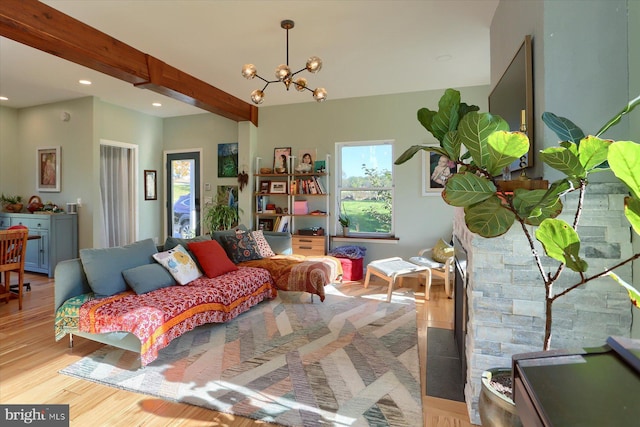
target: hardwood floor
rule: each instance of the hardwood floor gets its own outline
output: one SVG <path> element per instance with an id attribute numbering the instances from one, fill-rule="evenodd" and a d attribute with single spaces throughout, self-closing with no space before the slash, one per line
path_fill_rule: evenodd
<path id="1" fill-rule="evenodd" d="M 17 301 L 13 299 L 7 304 L 0 300 L 0 404 L 70 404 L 70 426 L 231 426 L 236 427 L 260 425 L 270 425 L 245 418 L 220 413 L 194 406 L 166 401 L 156 398 L 113 388 L 59 374 L 58 371 L 99 348 L 102 344 L 80 338 L 74 338 L 74 348 L 69 348 L 67 338 L 55 343 L 53 335 L 53 279 L 37 274 L 27 274 L 27 281 L 31 282 L 32 291 L 24 293 L 23 310 L 19 312 Z M 466 427 L 470 425 L 466 407 L 464 403 L 425 396 L 426 360 L 426 339 L 427 327 L 453 328 L 453 302 L 445 296 L 441 281 L 434 281 L 431 291 L 431 301 L 424 301 L 424 290 L 415 279 L 406 278 L 403 284 L 413 287 L 416 293 L 419 350 L 425 427 Z"/>

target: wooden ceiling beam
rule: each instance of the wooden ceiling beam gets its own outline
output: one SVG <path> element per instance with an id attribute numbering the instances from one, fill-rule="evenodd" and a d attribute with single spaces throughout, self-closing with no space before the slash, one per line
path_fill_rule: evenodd
<path id="1" fill-rule="evenodd" d="M 126 44 L 37 0 L 1 0 L 0 5 L 0 35 L 75 63 L 130 83 L 138 87 L 147 88 L 156 92 L 236 121 L 250 121 L 258 126 L 258 110 L 256 106 L 247 103 L 215 87 Z"/>

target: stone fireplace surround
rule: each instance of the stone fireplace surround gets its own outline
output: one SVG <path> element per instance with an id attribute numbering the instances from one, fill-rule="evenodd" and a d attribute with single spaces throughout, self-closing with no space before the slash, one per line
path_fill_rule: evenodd
<path id="1" fill-rule="evenodd" d="M 465 355 L 467 368 L 465 390 L 465 397 L 471 422 L 479 425 L 478 400 L 481 388 L 481 375 L 484 370 L 496 367 L 511 367 L 511 355 L 541 350 L 544 336 L 544 286 L 520 226 L 516 223 L 506 235 L 490 239 L 483 238 L 469 231 L 464 222 L 463 208 L 455 208 L 453 230 L 455 239 L 466 251 L 467 260 L 466 303 L 468 322 L 466 326 Z M 626 291 L 608 278 L 593 281 L 556 300 L 553 305 L 552 348 L 579 348 L 603 345 L 607 337 L 615 335 L 629 337 L 633 310 Z M 588 186 L 584 209 L 578 230 L 582 241 L 581 254 L 589 264 L 588 275 L 592 275 L 632 255 L 630 226 L 623 214 L 623 198 L 628 192 L 623 185 L 611 183 L 593 183 Z M 573 213 L 578 195 L 572 193 L 563 200 L 566 212 L 560 217 L 571 224 L 574 219 L 565 213 Z M 578 275 L 566 269 L 556 287 L 555 292 L 576 282 Z M 632 268 L 630 263 L 615 271 L 624 279 L 631 283 Z M 543 263 L 547 271 L 554 270 L 558 263 L 544 256 Z M 536 240 L 540 254 L 545 252 Z M 529 228 L 533 236 L 534 227 Z"/>

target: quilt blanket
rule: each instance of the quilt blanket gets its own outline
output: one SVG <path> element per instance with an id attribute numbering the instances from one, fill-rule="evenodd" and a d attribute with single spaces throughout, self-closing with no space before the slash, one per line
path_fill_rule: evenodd
<path id="1" fill-rule="evenodd" d="M 273 257 L 241 262 L 239 266 L 247 266 L 263 268 L 270 272 L 277 288 L 283 291 L 300 291 L 318 295 L 321 301 L 324 301 L 325 295 L 324 287 L 329 284 L 339 281 L 342 274 L 342 266 L 340 262 L 337 258 L 329 256 L 320 256 L 314 257 L 298 255 L 277 255 Z"/>
<path id="2" fill-rule="evenodd" d="M 165 347 L 174 339 L 184 333 L 206 323 L 225 322 L 239 315 L 265 299 L 275 298 L 277 291 L 267 270 L 245 267 L 236 271 L 211 279 L 205 277 L 195 280 L 184 286 L 173 286 L 138 295 L 131 290 L 110 297 L 90 300 L 80 306 L 78 325 L 80 331 L 92 333 L 104 333 L 122 331 L 134 334 L 141 341 L 141 364 L 144 366 L 156 359 L 159 350 Z"/>

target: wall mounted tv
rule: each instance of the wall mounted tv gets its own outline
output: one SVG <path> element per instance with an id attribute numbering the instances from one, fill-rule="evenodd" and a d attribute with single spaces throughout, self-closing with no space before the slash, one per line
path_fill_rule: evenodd
<path id="1" fill-rule="evenodd" d="M 533 120 L 534 115 L 533 106 L 533 66 L 532 41 L 531 36 L 527 34 L 522 44 L 504 73 L 492 91 L 489 96 L 489 112 L 500 116 L 509 123 L 510 129 L 514 131 L 521 130 L 521 125 L 525 125 L 530 144 L 529 152 L 511 165 L 510 170 L 513 171 L 532 167 L 534 159 L 533 153 L 534 131 Z"/>

